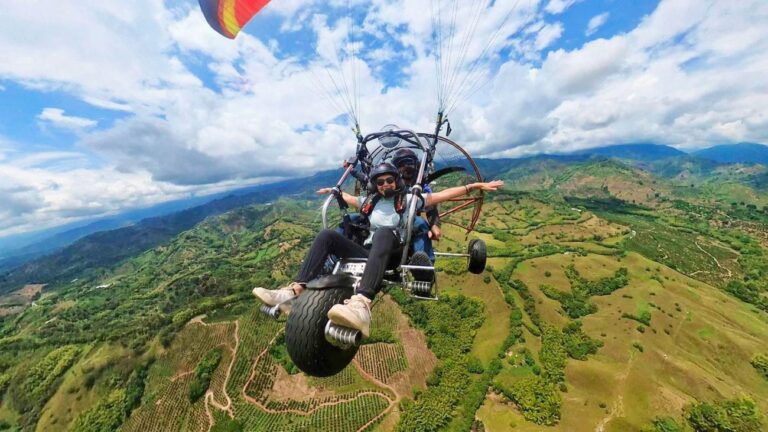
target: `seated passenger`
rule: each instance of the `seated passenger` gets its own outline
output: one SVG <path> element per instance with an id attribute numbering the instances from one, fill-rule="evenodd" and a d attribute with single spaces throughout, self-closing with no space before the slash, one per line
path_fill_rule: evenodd
<path id="1" fill-rule="evenodd" d="M 370 234 L 362 246 L 350 240 L 336 231 L 327 229 L 320 232 L 313 242 L 294 281 L 286 287 L 274 290 L 254 288 L 253 293 L 258 299 L 271 307 L 280 304 L 284 313 L 290 312 L 285 302 L 301 294 L 307 283 L 319 275 L 328 256 L 332 254 L 341 258 L 367 258 L 367 263 L 356 293 L 342 304 L 334 305 L 328 313 L 329 320 L 335 324 L 358 330 L 367 337 L 370 331 L 370 304 L 380 290 L 383 277 L 390 259 L 398 260 L 401 255 L 404 219 L 403 214 L 413 196 L 407 193 L 404 184 L 396 167 L 388 163 L 381 163 L 373 169 L 370 176 L 370 187 L 376 193 L 369 197 L 358 197 L 342 192 L 342 197 L 347 204 L 369 215 Z M 429 206 L 467 194 L 472 190 L 495 191 L 504 185 L 501 180 L 451 188 L 438 192 L 425 195 L 423 203 L 418 203 L 419 208 Z M 334 188 L 324 188 L 316 191 L 320 194 L 332 193 Z"/>
<path id="2" fill-rule="evenodd" d="M 411 263 L 415 265 L 431 266 L 435 261 L 435 257 L 432 242 L 432 240 L 439 241 L 441 235 L 439 213 L 436 206 L 431 206 L 425 210 L 429 221 L 418 215 L 414 221 L 413 238 L 412 244 L 413 252 Z M 398 150 L 393 154 L 392 161 L 397 168 L 407 188 L 415 184 L 418 173 L 420 162 L 416 154 L 411 149 L 403 148 Z M 425 183 L 422 187 L 425 194 L 431 193 L 432 191 L 429 185 Z M 416 272 L 417 278 L 422 279 L 430 276 L 422 272 L 423 277 L 419 277 L 419 272 Z"/>

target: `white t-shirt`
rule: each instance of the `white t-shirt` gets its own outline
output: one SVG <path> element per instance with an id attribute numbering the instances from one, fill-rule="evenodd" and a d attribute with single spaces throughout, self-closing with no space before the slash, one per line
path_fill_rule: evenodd
<path id="1" fill-rule="evenodd" d="M 406 224 L 407 212 L 413 195 L 407 193 L 405 211 L 402 218 L 397 212 L 394 205 L 395 197 L 387 198 L 381 197 L 376 204 L 369 217 L 370 227 L 370 234 L 363 244 L 368 246 L 372 241 L 373 235 L 377 229 L 382 227 L 404 229 Z M 422 197 L 417 204 L 417 213 L 423 209 L 424 205 L 424 200 Z M 361 208 L 366 196 L 357 196 L 359 206 Z"/>

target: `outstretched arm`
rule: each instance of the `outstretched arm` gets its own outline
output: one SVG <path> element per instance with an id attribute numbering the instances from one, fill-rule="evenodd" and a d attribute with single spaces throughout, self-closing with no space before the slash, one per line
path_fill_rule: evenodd
<path id="1" fill-rule="evenodd" d="M 359 203 L 357 197 L 342 191 L 342 197 L 345 202 L 350 206 L 356 209 L 360 208 L 359 207 Z M 329 194 L 333 192 L 334 188 L 322 188 L 315 192 L 318 194 Z"/>
<path id="2" fill-rule="evenodd" d="M 488 192 L 492 192 L 497 190 L 503 186 L 504 182 L 500 180 L 495 180 L 495 181 L 480 183 L 472 183 L 464 186 L 460 186 L 446 189 L 438 192 L 434 192 L 426 196 L 426 206 L 431 206 L 456 198 L 469 194 L 473 190 L 482 190 Z"/>

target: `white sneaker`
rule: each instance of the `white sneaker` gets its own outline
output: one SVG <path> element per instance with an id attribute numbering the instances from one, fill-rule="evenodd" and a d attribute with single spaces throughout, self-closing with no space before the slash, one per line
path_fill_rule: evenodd
<path id="1" fill-rule="evenodd" d="M 293 282 L 287 286 L 278 289 L 270 290 L 260 287 L 254 288 L 252 291 L 254 296 L 256 297 L 266 305 L 273 306 L 280 304 L 280 309 L 286 314 L 290 312 L 291 305 L 290 301 L 298 296 L 298 290 L 303 288 L 298 282 Z"/>
<path id="2" fill-rule="evenodd" d="M 361 294 L 357 294 L 346 300 L 345 299 L 344 304 L 336 304 L 328 311 L 328 317 L 331 322 L 337 325 L 358 330 L 362 333 L 364 337 L 368 337 L 370 333 L 371 312 L 370 311 L 371 300 Z"/>

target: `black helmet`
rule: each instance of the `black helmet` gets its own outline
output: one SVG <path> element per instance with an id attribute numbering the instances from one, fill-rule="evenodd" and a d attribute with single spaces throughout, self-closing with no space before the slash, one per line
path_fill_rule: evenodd
<path id="1" fill-rule="evenodd" d="M 397 178 L 400 176 L 399 172 L 396 167 L 392 164 L 387 162 L 382 162 L 375 166 L 371 171 L 369 177 L 371 181 L 375 181 L 376 178 L 380 176 L 385 174 L 389 174 Z"/>
<path id="2" fill-rule="evenodd" d="M 392 159 L 392 163 L 398 167 L 407 163 L 415 165 L 419 165 L 419 160 L 416 154 L 411 150 L 407 148 L 401 148 L 394 152 Z"/>
<path id="3" fill-rule="evenodd" d="M 370 172 L 368 186 L 369 193 L 376 193 L 378 190 L 375 183 L 377 177 L 387 174 L 391 175 L 395 178 L 396 184 L 396 190 L 401 191 L 405 186 L 398 170 L 395 166 L 387 162 L 382 162 L 375 166 Z"/>

